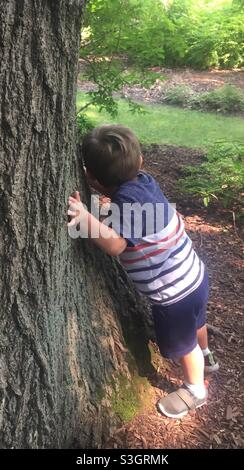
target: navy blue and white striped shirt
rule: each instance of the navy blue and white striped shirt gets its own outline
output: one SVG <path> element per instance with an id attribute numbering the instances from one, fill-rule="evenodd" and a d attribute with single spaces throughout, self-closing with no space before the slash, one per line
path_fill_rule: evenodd
<path id="1" fill-rule="evenodd" d="M 139 172 L 135 180 L 131 180 L 121 185 L 113 195 L 112 200 L 120 209 L 120 218 L 115 229 L 123 238 L 127 239 L 127 247 L 120 257 L 120 261 L 139 291 L 146 296 L 155 304 L 169 305 L 177 302 L 191 293 L 201 284 L 204 274 L 204 265 L 195 252 L 190 239 L 185 231 L 183 219 L 168 201 L 152 176 L 143 172 Z M 153 213 L 155 217 L 153 223 L 149 223 L 149 233 L 148 230 L 148 222 L 146 213 L 140 211 L 139 206 L 145 205 L 153 207 Z M 128 209 L 131 204 L 139 208 L 130 212 Z M 122 210 L 126 207 L 126 211 Z"/>

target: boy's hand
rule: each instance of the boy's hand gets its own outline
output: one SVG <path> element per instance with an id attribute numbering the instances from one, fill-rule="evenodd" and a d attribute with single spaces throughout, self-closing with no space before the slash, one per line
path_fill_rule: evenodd
<path id="1" fill-rule="evenodd" d="M 68 223 L 68 227 L 79 224 L 80 218 L 86 212 L 87 212 L 85 208 L 80 199 L 80 195 L 78 191 L 76 191 L 73 196 L 70 196 L 68 200 L 69 209 L 68 209 L 67 213 L 71 218 L 71 219 Z"/>
<path id="2" fill-rule="evenodd" d="M 70 198 L 74 199 L 78 202 L 81 202 L 80 195 L 81 194 L 77 191 L 75 191 L 69 198 L 70 200 Z"/>
<path id="3" fill-rule="evenodd" d="M 82 221 L 87 223 L 87 231 L 85 227 L 85 238 L 92 238 L 95 244 L 108 254 L 112 256 L 117 256 L 121 254 L 125 249 L 127 245 L 127 241 L 121 237 L 112 229 L 100 222 L 91 214 L 89 212 L 80 200 L 79 192 L 76 191 L 74 195 L 69 197 L 68 203 L 69 205 L 68 216 L 72 217 L 71 221 L 68 224 L 68 231 L 70 236 L 75 239 L 79 237 L 80 230 L 77 230 L 77 226 L 80 225 L 81 227 L 81 218 L 85 218 Z M 109 198 L 104 197 L 107 201 L 102 201 L 107 203 L 109 202 Z"/>
<path id="4" fill-rule="evenodd" d="M 109 206 L 111 203 L 111 199 L 108 197 L 102 195 L 102 196 L 99 197 L 99 205 L 100 209 L 103 205 Z"/>

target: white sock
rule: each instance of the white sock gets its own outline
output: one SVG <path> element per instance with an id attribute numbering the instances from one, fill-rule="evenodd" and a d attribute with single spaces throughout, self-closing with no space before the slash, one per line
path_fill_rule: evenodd
<path id="1" fill-rule="evenodd" d="M 197 398 L 201 399 L 205 397 L 206 395 L 206 389 L 204 383 L 196 384 L 190 384 L 185 381 L 184 383 L 185 385 L 193 395 Z"/>
<path id="2" fill-rule="evenodd" d="M 208 355 L 210 352 L 209 348 L 208 347 L 204 349 L 202 349 L 202 352 L 204 357 Z"/>

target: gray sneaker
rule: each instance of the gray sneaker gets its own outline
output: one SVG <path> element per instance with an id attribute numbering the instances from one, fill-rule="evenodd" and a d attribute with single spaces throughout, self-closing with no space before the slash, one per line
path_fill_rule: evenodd
<path id="1" fill-rule="evenodd" d="M 176 391 L 171 393 L 165 397 L 162 398 L 158 401 L 157 406 L 158 410 L 167 417 L 179 419 L 186 415 L 189 411 L 200 407 L 207 403 L 208 393 L 207 388 L 205 397 L 201 399 L 196 398 L 184 385 Z"/>

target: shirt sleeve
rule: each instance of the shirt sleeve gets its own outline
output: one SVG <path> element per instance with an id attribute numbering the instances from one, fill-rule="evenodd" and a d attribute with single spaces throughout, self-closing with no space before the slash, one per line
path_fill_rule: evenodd
<path id="1" fill-rule="evenodd" d="M 131 201 L 125 197 L 121 197 L 119 198 L 115 198 L 112 202 L 110 207 L 109 222 L 109 227 L 114 229 L 116 233 L 126 240 L 128 246 L 135 246 L 135 241 L 133 236 L 134 234 L 134 215 L 132 210 L 131 212 Z"/>

